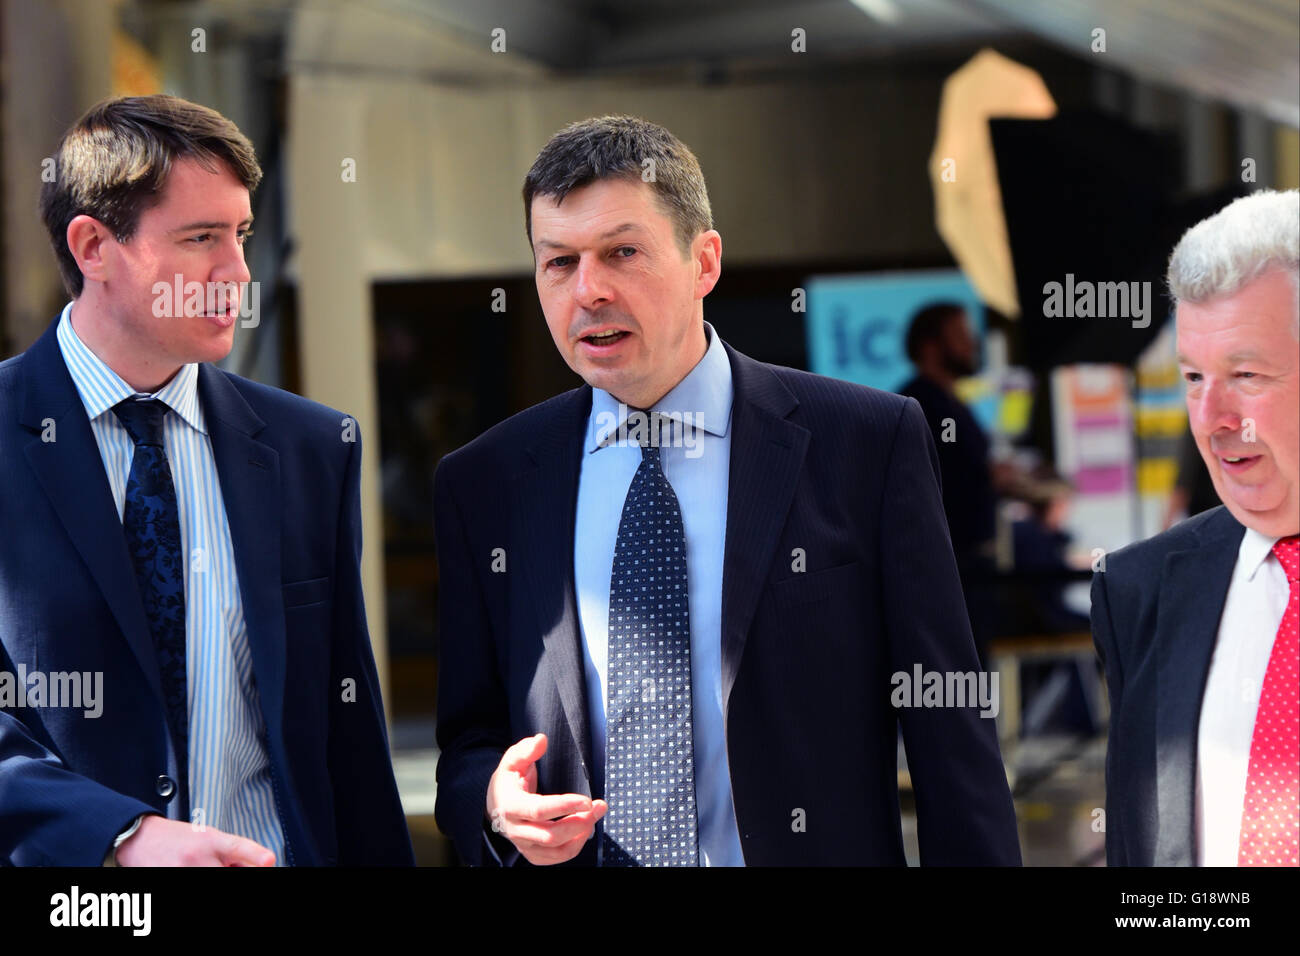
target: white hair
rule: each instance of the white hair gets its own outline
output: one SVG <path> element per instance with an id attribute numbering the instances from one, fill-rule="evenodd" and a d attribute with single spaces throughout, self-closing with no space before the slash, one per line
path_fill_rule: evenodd
<path id="1" fill-rule="evenodd" d="M 1232 202 L 1217 213 L 1201 221 L 1186 231 L 1171 254 L 1168 270 L 1168 284 L 1175 301 L 1198 304 L 1235 293 L 1254 280 L 1275 269 L 1286 270 L 1300 301 L 1300 190 L 1277 191 L 1262 189 Z M 1300 304 L 1298 300 L 1292 334 L 1300 340 Z"/>

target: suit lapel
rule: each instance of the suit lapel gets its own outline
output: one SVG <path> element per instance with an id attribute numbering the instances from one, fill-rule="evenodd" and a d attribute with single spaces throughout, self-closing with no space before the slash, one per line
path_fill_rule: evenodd
<path id="1" fill-rule="evenodd" d="M 810 431 L 786 419 L 799 402 L 770 369 L 724 345 L 733 371 L 733 396 L 722 597 L 722 693 L 725 716 L 759 598 L 775 556 L 774 549 L 786 520 L 810 438 Z"/>
<path id="2" fill-rule="evenodd" d="M 1195 777 L 1200 710 L 1219 625 L 1244 529 L 1224 507 L 1201 528 L 1193 548 L 1166 554 L 1160 589 L 1157 630 L 1157 666 L 1156 735 L 1158 826 L 1153 864 L 1159 866 L 1192 866 L 1196 864 L 1195 803 Z"/>
<path id="3" fill-rule="evenodd" d="M 512 511 L 512 539 L 520 542 L 518 551 L 507 559 L 522 564 L 526 613 L 537 613 L 545 651 L 541 667 L 549 671 L 556 683 L 565 716 L 587 768 L 593 767 L 590 727 L 587 708 L 579 624 L 576 605 L 573 559 L 576 500 L 582 459 L 585 425 L 591 402 L 591 389 L 585 386 L 563 397 L 560 409 L 528 450 L 529 461 L 513 479 L 515 507 Z M 594 794 L 602 782 L 587 776 Z"/>
<path id="4" fill-rule="evenodd" d="M 281 569 L 281 515 L 279 461 L 277 450 L 253 438 L 265 425 L 225 375 L 210 364 L 199 365 L 198 387 L 230 531 L 252 665 L 270 740 L 281 740 L 286 651 Z"/>
<path id="5" fill-rule="evenodd" d="M 57 319 L 23 356 L 23 396 L 20 423 L 35 432 L 25 451 L 30 467 L 98 587 L 161 705 L 162 699 L 156 656 L 122 527 L 93 432 L 56 338 Z M 53 423 L 52 433 L 45 432 L 48 423 Z"/>

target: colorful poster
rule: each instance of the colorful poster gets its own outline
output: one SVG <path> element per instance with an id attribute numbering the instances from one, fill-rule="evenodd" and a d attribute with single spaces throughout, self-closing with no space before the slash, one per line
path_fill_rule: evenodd
<path id="1" fill-rule="evenodd" d="M 924 306 L 943 301 L 965 305 L 977 341 L 984 341 L 984 309 L 969 281 L 957 270 L 928 270 L 904 272 L 810 277 L 808 284 L 808 309 L 806 326 L 810 371 L 890 391 L 898 390 L 915 372 L 905 353 L 905 336 L 913 314 Z"/>

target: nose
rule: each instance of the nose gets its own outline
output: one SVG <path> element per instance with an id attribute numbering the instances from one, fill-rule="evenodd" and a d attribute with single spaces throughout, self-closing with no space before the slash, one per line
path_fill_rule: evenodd
<path id="1" fill-rule="evenodd" d="M 1235 431 L 1240 428 L 1241 419 L 1234 393 L 1228 387 L 1218 380 L 1210 379 L 1204 383 L 1199 395 L 1194 398 L 1189 396 L 1189 414 L 1194 429 L 1207 436 L 1224 430 Z"/>
<path id="2" fill-rule="evenodd" d="M 574 292 L 575 299 L 580 306 L 589 311 L 593 311 L 611 301 L 612 292 L 604 265 L 595 257 L 582 256 L 578 264 Z"/>
<path id="3" fill-rule="evenodd" d="M 216 282 L 232 282 L 239 283 L 241 287 L 251 281 L 251 274 L 245 261 L 244 246 L 233 236 L 221 242 L 219 255 L 213 265 L 210 280 Z"/>

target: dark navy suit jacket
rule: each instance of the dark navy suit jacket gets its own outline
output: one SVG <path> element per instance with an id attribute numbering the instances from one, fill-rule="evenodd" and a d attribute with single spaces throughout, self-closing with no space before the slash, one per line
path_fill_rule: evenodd
<path id="1" fill-rule="evenodd" d="M 91 720 L 79 709 L 42 707 L 0 708 L 0 862 L 19 865 L 99 865 L 117 834 L 142 812 L 188 817 L 188 809 L 168 807 L 185 794 L 159 796 L 159 776 L 174 775 L 154 650 L 122 529 L 90 424 L 55 337 L 56 321 L 28 351 L 0 365 L 0 670 L 103 672 L 103 713 Z M 198 386 L 226 508 L 280 819 L 286 840 L 286 862 L 298 865 L 412 863 L 412 850 L 392 771 L 378 683 L 366 625 L 360 582 L 359 442 L 344 442 L 340 412 L 204 365 L 199 366 Z M 355 701 L 344 700 L 343 681 L 355 680 Z"/>
<path id="2" fill-rule="evenodd" d="M 971 709 L 894 709 L 891 676 L 894 672 L 979 670 L 942 507 L 935 446 L 916 400 L 751 360 L 727 347 L 734 387 L 722 605 L 722 685 L 729 765 L 742 848 L 747 864 L 904 864 L 896 764 L 900 718 L 917 802 L 922 863 L 1019 864 L 1016 823 L 992 720 Z M 573 568 L 575 507 L 591 391 L 586 385 L 525 410 L 442 460 L 434 486 L 441 585 L 437 821 L 469 864 L 494 863 L 484 839 L 486 788 L 504 750 L 523 737 L 545 731 L 550 745 L 538 765 L 538 792 L 603 794 L 603 768 L 593 766 Z M 594 838 L 572 863 L 595 863 Z M 505 549 L 505 573 L 493 572 L 495 549 Z M 794 571 L 795 548 L 805 555 L 806 571 Z"/>
<path id="3" fill-rule="evenodd" d="M 1091 619 L 1094 641 L 1105 668 L 1111 711 L 1106 767 L 1106 846 L 1108 866 L 1195 866 L 1197 858 L 1195 827 L 1195 777 L 1201 705 L 1220 622 L 1245 529 L 1223 505 L 1184 520 L 1161 534 L 1105 555 L 1105 570 L 1093 574 Z"/>

